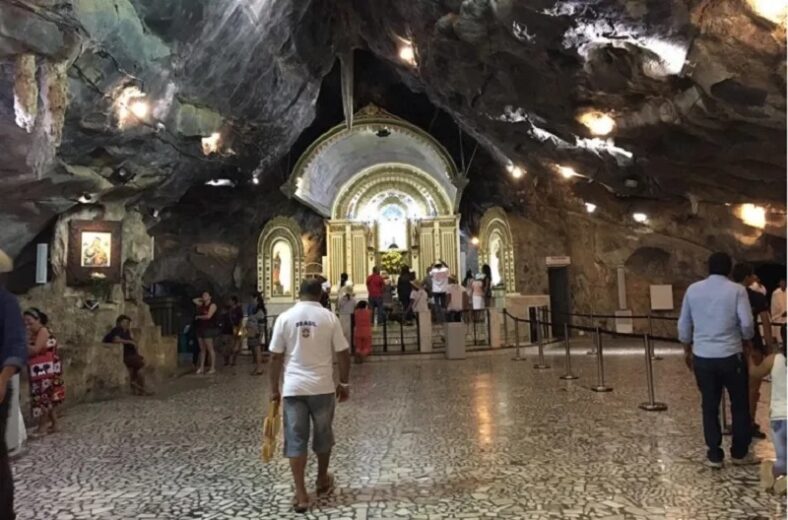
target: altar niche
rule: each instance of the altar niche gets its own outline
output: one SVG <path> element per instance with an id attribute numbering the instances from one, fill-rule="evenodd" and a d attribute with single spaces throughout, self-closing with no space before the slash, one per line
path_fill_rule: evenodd
<path id="1" fill-rule="evenodd" d="M 516 271 L 514 259 L 514 241 L 506 214 L 501 207 L 494 207 L 487 210 L 482 217 L 480 228 L 479 255 L 479 263 L 490 265 L 493 286 L 503 286 L 507 293 L 515 293 L 517 289 L 516 280 Z"/>
<path id="2" fill-rule="evenodd" d="M 323 272 L 336 290 L 341 273 L 347 273 L 359 297 L 366 296 L 365 280 L 375 265 L 386 268 L 395 279 L 397 269 L 389 260 L 394 258 L 407 265 L 421 277 L 429 266 L 442 259 L 453 273 L 460 275 L 459 215 L 457 211 L 462 191 L 467 182 L 443 147 L 425 131 L 374 106 L 368 106 L 355 114 L 352 129 L 343 124 L 333 128 L 311 145 L 298 161 L 282 191 L 326 217 L 326 255 L 323 262 Z"/>
<path id="3" fill-rule="evenodd" d="M 298 286 L 304 275 L 303 247 L 300 227 L 292 218 L 278 217 L 269 221 L 263 229 L 258 240 L 258 253 L 257 257 L 258 277 L 258 288 L 265 296 L 267 300 L 273 303 L 291 303 L 297 299 Z"/>

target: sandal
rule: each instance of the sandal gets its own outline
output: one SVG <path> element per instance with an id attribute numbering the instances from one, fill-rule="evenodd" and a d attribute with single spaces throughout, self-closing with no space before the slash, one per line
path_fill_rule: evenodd
<path id="1" fill-rule="evenodd" d="M 304 514 L 308 512 L 310 505 L 308 500 L 304 503 L 299 502 L 297 498 L 294 498 L 292 502 L 294 512 L 300 514 Z"/>
<path id="2" fill-rule="evenodd" d="M 332 473 L 327 473 L 327 480 L 326 484 L 321 486 L 320 482 L 316 482 L 316 492 L 318 496 L 327 495 L 334 491 L 335 481 L 334 477 Z"/>

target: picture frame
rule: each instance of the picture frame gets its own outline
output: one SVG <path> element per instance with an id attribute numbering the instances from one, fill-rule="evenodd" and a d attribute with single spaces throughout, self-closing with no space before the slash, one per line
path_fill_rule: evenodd
<path id="1" fill-rule="evenodd" d="M 113 284 L 120 283 L 122 274 L 121 241 L 122 226 L 120 221 L 86 220 L 71 220 L 69 224 L 69 231 L 67 265 L 66 273 L 68 286 L 86 286 L 99 280 L 106 284 Z"/>

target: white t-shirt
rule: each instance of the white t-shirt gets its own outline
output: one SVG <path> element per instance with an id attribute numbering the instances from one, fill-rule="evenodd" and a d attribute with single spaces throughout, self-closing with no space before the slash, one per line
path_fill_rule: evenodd
<path id="1" fill-rule="evenodd" d="M 432 282 L 432 293 L 446 293 L 448 288 L 449 270 L 446 266 L 438 268 L 433 268 L 430 273 L 431 278 Z"/>
<path id="2" fill-rule="evenodd" d="M 333 353 L 347 350 L 349 346 L 342 331 L 341 325 L 336 315 L 316 302 L 298 302 L 295 306 L 279 315 L 274 326 L 269 350 L 274 353 L 284 354 L 284 380 L 282 390 L 282 397 L 332 394 L 335 390 L 333 375 Z"/>
<path id="3" fill-rule="evenodd" d="M 450 284 L 448 288 L 448 293 L 450 300 L 448 307 L 449 311 L 463 311 L 463 299 L 465 292 L 463 288 L 459 285 L 455 283 L 456 284 Z"/>

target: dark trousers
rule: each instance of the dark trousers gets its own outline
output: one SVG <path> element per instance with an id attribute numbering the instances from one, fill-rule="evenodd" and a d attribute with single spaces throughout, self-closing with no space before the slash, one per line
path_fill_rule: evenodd
<path id="1" fill-rule="evenodd" d="M 14 500 L 12 475 L 6 442 L 6 432 L 12 392 L 9 384 L 5 395 L 5 399 L 0 404 L 0 519 L 7 520 L 13 520 L 15 516 L 13 509 L 13 504 Z"/>
<path id="2" fill-rule="evenodd" d="M 746 361 L 742 353 L 724 358 L 703 358 L 695 356 L 693 360 L 695 376 L 702 398 L 702 411 L 704 435 L 708 450 L 707 457 L 711 462 L 721 462 L 724 458 L 724 453 L 721 447 L 722 441 L 722 433 L 719 417 L 720 405 L 723 389 L 727 390 L 731 406 L 732 424 L 732 436 L 731 457 L 736 458 L 743 458 L 748 452 L 751 440 L 751 427 L 748 392 L 748 375 Z"/>
<path id="3" fill-rule="evenodd" d="M 377 316 L 377 323 L 380 325 L 386 321 L 386 317 L 385 310 L 383 302 L 383 296 L 378 296 L 374 297 L 370 296 L 368 299 L 370 308 L 373 314 Z"/>

